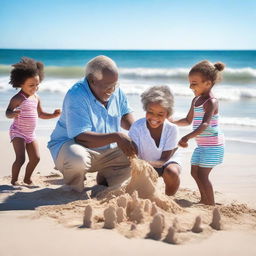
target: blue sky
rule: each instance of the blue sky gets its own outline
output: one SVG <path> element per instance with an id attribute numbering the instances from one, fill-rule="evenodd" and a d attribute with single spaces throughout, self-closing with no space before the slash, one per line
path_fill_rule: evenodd
<path id="1" fill-rule="evenodd" d="M 70 1 L 64 0 L 1 0 L 0 7 L 0 48 L 49 49 L 256 49 L 256 0 L 251 0 L 146 0 L 74 0 Z"/>

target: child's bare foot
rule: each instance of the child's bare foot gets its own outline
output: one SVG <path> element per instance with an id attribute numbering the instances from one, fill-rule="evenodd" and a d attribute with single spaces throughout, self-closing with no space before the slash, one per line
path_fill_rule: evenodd
<path id="1" fill-rule="evenodd" d="M 28 188 L 35 189 L 33 188 L 37 188 L 40 187 L 36 185 L 31 181 L 33 180 L 28 179 L 30 180 L 25 180 L 24 178 L 23 182 L 24 186 Z"/>
<path id="2" fill-rule="evenodd" d="M 208 204 L 208 202 L 207 197 L 203 196 L 201 196 L 201 198 L 199 202 L 197 203 L 200 204 Z"/>
<path id="3" fill-rule="evenodd" d="M 211 205 L 215 205 L 214 201 L 213 203 L 208 201 L 208 200 L 201 199 L 198 203 L 198 204 Z"/>
<path id="4" fill-rule="evenodd" d="M 23 182 L 27 185 L 33 185 L 33 184 L 32 180 L 28 179 L 24 179 Z"/>
<path id="5" fill-rule="evenodd" d="M 11 184 L 14 186 L 20 186 L 21 184 L 16 180 L 11 180 Z"/>
<path id="6" fill-rule="evenodd" d="M 213 202 L 206 202 L 203 204 L 208 205 L 215 206 L 215 203 Z"/>
<path id="7" fill-rule="evenodd" d="M 201 198 L 200 201 L 197 202 L 197 204 L 205 204 L 206 200 Z"/>

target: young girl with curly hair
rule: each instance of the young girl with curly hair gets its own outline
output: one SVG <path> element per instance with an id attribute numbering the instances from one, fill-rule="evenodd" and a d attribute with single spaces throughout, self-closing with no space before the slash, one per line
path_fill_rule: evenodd
<path id="1" fill-rule="evenodd" d="M 53 113 L 47 113 L 42 110 L 41 102 L 37 94 L 38 87 L 44 76 L 44 67 L 43 63 L 24 57 L 19 63 L 13 64 L 13 68 L 10 75 L 10 83 L 15 89 L 20 88 L 19 92 L 12 97 L 7 108 L 6 113 L 7 118 L 14 119 L 9 131 L 10 133 L 10 138 L 15 152 L 16 158 L 12 166 L 12 174 L 11 185 L 18 185 L 18 178 L 20 170 L 25 161 L 25 152 L 26 150 L 29 160 L 27 165 L 23 182 L 28 185 L 32 184 L 31 176 L 35 168 L 40 160 L 38 144 L 36 140 L 35 131 L 37 123 L 38 117 L 44 119 L 49 119 L 54 118 L 60 115 L 60 109 L 56 109 Z"/>

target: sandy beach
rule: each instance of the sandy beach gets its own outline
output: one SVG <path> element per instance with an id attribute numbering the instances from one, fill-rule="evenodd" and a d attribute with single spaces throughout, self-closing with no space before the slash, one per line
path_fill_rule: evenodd
<path id="1" fill-rule="evenodd" d="M 0 256 L 192 256 L 256 256 L 256 52 L 255 19 L 256 1 L 155 1 L 151 0 L 133 1 L 23 1 L 1 1 L 0 16 L 1 25 L 0 58 Z M 196 144 L 195 139 L 189 140 L 187 148 L 178 148 L 181 158 L 180 186 L 175 196 L 165 196 L 165 183 L 150 165 L 135 156 L 129 159 L 131 163 L 131 177 L 120 186 L 108 188 L 96 184 L 97 173 L 86 173 L 84 181 L 85 189 L 80 193 L 71 190 L 64 183 L 62 174 L 56 170 L 47 144 L 59 118 L 65 119 L 75 135 L 90 126 L 92 131 L 108 132 L 119 127 L 117 121 L 119 116 L 132 110 L 135 120 L 158 113 L 160 121 L 165 113 L 152 104 L 154 112 L 146 114 L 141 94 L 153 86 L 167 86 L 172 92 L 174 99 L 172 118 L 177 120 L 189 117 L 195 95 L 209 96 L 210 100 L 203 108 L 204 101 L 198 110 L 205 109 L 206 116 L 214 109 L 210 134 L 205 130 L 201 139 L 209 145 L 214 145 L 220 130 L 225 136 L 224 163 L 213 168 L 209 177 L 213 185 L 215 206 L 199 204 L 200 195 L 197 185 L 190 173 L 190 161 Z M 22 110 L 21 97 L 13 98 L 19 91 L 19 85 L 27 96 L 36 88 L 41 104 L 37 108 L 39 116 L 35 132 L 39 144 L 40 160 L 31 177 L 33 184 L 29 186 L 23 183 L 28 157 L 19 174 L 18 185 L 11 186 L 11 169 L 16 156 L 9 135 L 9 129 L 14 120 L 9 110 Z M 32 127 L 36 116 L 30 112 L 32 101 L 24 106 L 26 115 L 21 115 L 19 126 L 26 130 Z M 87 63 L 97 56 L 106 56 L 113 60 L 117 66 L 107 65 L 102 60 L 88 68 Z M 77 86 L 66 96 L 71 87 L 83 83 L 86 78 L 89 83 L 88 95 L 92 94 L 96 97 L 89 97 Z M 179 139 L 193 131 L 193 124 L 179 127 Z M 206 59 L 214 65 L 209 69 L 205 66 L 195 71 L 192 67 Z M 29 70 L 20 62 L 24 57 L 35 60 L 36 64 L 31 62 Z M 85 106 L 90 100 L 95 111 L 83 114 Z M 106 125 L 93 117 L 98 114 L 104 119 Z M 79 105 L 71 98 L 79 94 L 80 98 Z M 98 164 L 88 170 L 101 169 L 104 164 Z M 64 161 L 65 171 L 74 166 Z M 199 124 L 202 116 L 195 116 L 195 125 Z M 77 108 L 81 116 L 69 114 Z M 157 144 L 157 136 L 157 128 L 152 134 Z M 98 139 L 99 144 L 93 141 L 93 146 L 102 145 Z M 56 118 L 57 114 L 60 108 L 62 115 Z M 110 96 L 115 90 L 117 98 Z M 164 150 L 171 149 L 166 143 Z M 87 126 L 89 117 L 92 125 Z M 116 175 L 113 180 L 122 176 Z M 161 98 L 149 96 L 157 100 Z M 154 127 L 155 120 L 151 118 Z"/>
<path id="2" fill-rule="evenodd" d="M 92 196 L 99 189 L 95 184 L 95 174 L 87 174 L 86 187 L 84 193 L 78 193 L 67 191 L 63 188 L 62 176 L 55 170 L 49 152 L 46 147 L 47 137 L 39 137 L 41 157 L 41 161 L 33 175 L 34 187 L 19 186 L 15 187 L 10 186 L 10 173 L 12 161 L 14 155 L 12 146 L 9 142 L 7 132 L 0 132 L 2 159 L 0 186 L 1 199 L 0 210 L 1 240 L 0 255 L 71 255 L 77 255 L 85 252 L 90 255 L 153 255 L 157 254 L 166 255 L 173 253 L 180 255 L 217 255 L 256 255 L 256 201 L 254 196 L 256 191 L 255 156 L 226 153 L 225 163 L 215 169 L 211 177 L 215 189 L 216 207 L 198 204 L 198 193 L 197 188 L 189 172 L 190 151 L 184 154 L 184 163 L 181 178 L 181 186 L 175 197 L 166 197 L 163 192 L 164 186 L 161 178 L 154 186 L 154 196 L 146 197 L 139 191 L 139 195 L 130 190 L 117 190 L 111 193 L 102 192 L 98 198 Z M 112 208 L 124 212 L 123 219 L 117 213 L 119 219 L 112 228 L 106 226 L 106 209 Z M 92 210 L 92 214 L 90 227 L 86 227 L 84 217 L 85 209 L 89 206 Z M 212 225 L 214 207 L 220 214 L 220 230 Z M 195 220 L 199 215 L 201 222 L 199 232 L 193 231 Z M 174 229 L 171 241 L 168 237 L 170 227 Z M 122 205 L 122 200 L 126 201 L 126 206 Z M 21 170 L 21 179 L 25 170 Z M 158 228 L 162 230 L 154 230 L 154 226 Z M 242 171 L 246 169 L 246 176 Z"/>

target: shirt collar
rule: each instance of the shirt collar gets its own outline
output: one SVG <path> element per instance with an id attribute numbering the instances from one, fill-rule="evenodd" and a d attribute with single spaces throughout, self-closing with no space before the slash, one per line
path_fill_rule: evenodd
<path id="1" fill-rule="evenodd" d="M 95 96 L 94 95 L 91 90 L 87 79 L 86 78 L 85 76 L 84 80 L 84 84 L 83 82 L 85 90 L 89 93 L 90 97 L 91 97 L 96 100 L 97 100 Z"/>

